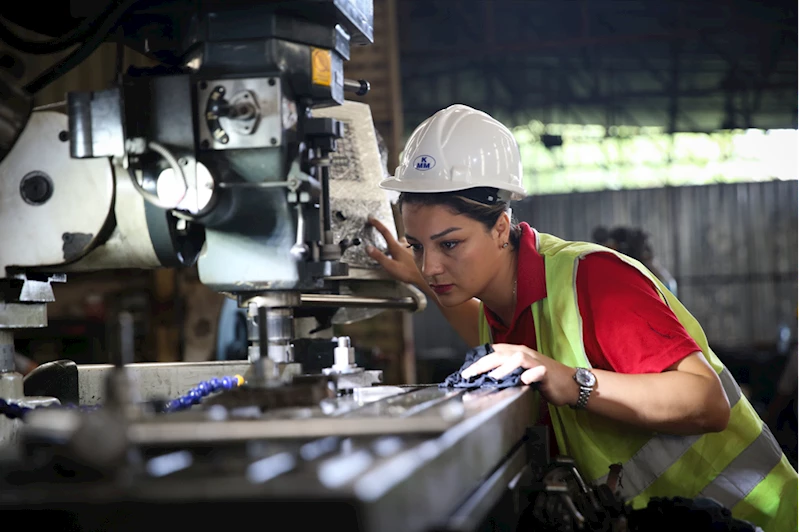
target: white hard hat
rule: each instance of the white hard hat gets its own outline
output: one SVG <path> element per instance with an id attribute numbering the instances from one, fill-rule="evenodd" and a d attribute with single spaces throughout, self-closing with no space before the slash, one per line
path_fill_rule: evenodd
<path id="1" fill-rule="evenodd" d="M 486 113 L 461 104 L 456 104 L 439 111 L 419 125 L 409 138 L 394 176 L 384 179 L 380 184 L 381 188 L 394 191 L 423 193 L 450 192 L 479 187 L 495 188 L 506 192 L 499 197 L 505 201 L 521 199 L 527 194 L 522 185 L 522 165 L 518 146 L 510 130 Z"/>

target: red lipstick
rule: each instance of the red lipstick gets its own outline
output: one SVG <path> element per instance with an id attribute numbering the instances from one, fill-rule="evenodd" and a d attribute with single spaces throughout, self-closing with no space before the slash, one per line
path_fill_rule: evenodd
<path id="1" fill-rule="evenodd" d="M 454 286 L 453 284 L 440 284 L 436 285 L 430 285 L 433 290 L 436 294 L 445 294 L 452 290 Z"/>

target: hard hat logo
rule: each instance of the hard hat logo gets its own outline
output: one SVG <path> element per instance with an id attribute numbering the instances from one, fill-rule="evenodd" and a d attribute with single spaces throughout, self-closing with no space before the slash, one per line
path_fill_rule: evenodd
<path id="1" fill-rule="evenodd" d="M 428 155 L 421 155 L 414 160 L 414 169 L 421 171 L 426 171 L 431 169 L 435 167 L 436 162 L 434 158 Z"/>

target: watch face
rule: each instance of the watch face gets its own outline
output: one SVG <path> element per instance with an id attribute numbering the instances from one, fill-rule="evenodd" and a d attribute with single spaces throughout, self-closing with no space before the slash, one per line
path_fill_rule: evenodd
<path id="1" fill-rule="evenodd" d="M 582 386 L 593 387 L 596 381 L 595 376 L 589 371 L 583 368 L 578 368 L 575 377 L 576 381 Z"/>

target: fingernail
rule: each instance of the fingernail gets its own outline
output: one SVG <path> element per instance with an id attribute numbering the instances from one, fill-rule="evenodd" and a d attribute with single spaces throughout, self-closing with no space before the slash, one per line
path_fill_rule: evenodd
<path id="1" fill-rule="evenodd" d="M 366 248 L 365 247 L 367 253 L 370 253 L 375 249 L 374 246 L 370 245 L 367 245 Z"/>

